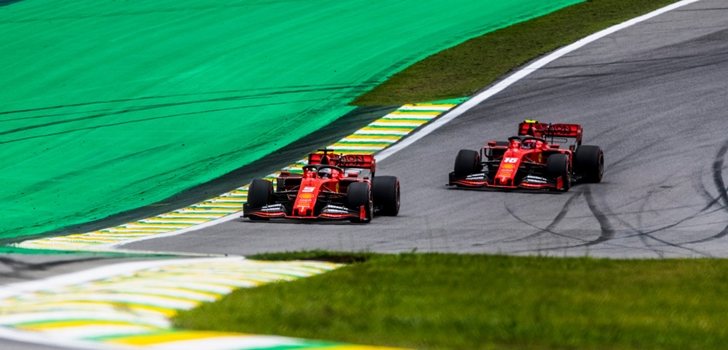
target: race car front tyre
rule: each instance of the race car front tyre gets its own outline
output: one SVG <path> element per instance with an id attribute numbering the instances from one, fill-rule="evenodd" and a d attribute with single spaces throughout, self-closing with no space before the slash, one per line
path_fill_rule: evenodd
<path id="1" fill-rule="evenodd" d="M 365 219 L 356 218 L 352 218 L 350 222 L 367 223 L 371 222 L 373 207 L 371 196 L 371 192 L 369 184 L 365 182 L 354 182 L 349 185 L 347 191 L 347 207 L 351 210 L 359 211 L 363 205 L 365 209 Z"/>
<path id="2" fill-rule="evenodd" d="M 374 206 L 379 209 L 378 214 L 384 216 L 394 216 L 398 215 L 400 204 L 400 185 L 397 177 L 393 176 L 375 176 L 372 181 L 372 187 Z"/>
<path id="3" fill-rule="evenodd" d="M 249 187 L 248 192 L 247 207 L 254 208 L 258 209 L 271 203 L 273 190 L 273 186 L 271 182 L 266 180 L 260 179 L 254 179 Z M 252 220 L 264 220 L 266 219 L 254 216 L 248 216 Z"/>
<path id="4" fill-rule="evenodd" d="M 546 168 L 547 174 L 555 179 L 561 176 L 563 183 L 563 187 L 559 190 L 566 191 L 570 188 L 569 161 L 567 154 L 553 154 L 548 157 L 546 164 Z"/>
<path id="5" fill-rule="evenodd" d="M 478 173 L 480 170 L 480 155 L 477 151 L 471 150 L 466 150 L 464 149 L 459 151 L 454 164 L 454 170 L 455 176 L 459 178 L 463 178 L 471 174 Z"/>
<path id="6" fill-rule="evenodd" d="M 574 157 L 574 167 L 577 174 L 583 182 L 592 183 L 598 183 L 602 181 L 604 166 L 604 159 L 603 152 L 599 146 L 589 145 L 582 145 L 577 148 Z"/>

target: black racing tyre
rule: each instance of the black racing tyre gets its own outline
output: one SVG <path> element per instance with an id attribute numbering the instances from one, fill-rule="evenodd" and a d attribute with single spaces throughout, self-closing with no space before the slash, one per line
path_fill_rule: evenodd
<path id="1" fill-rule="evenodd" d="M 254 179 L 249 187 L 248 192 L 247 207 L 257 209 L 272 203 L 273 184 L 269 181 L 261 179 Z M 267 220 L 267 218 L 263 218 L 255 216 L 249 216 L 249 219 L 254 221 L 259 220 Z"/>
<path id="2" fill-rule="evenodd" d="M 373 207 L 371 199 L 371 193 L 369 184 L 365 182 L 354 182 L 349 185 L 347 189 L 347 206 L 349 209 L 359 211 L 362 205 L 365 205 L 366 217 L 363 221 L 358 218 L 352 218 L 351 222 L 370 223 L 372 216 L 372 211 Z"/>
<path id="3" fill-rule="evenodd" d="M 254 179 L 249 187 L 248 191 L 248 195 L 247 202 L 249 207 L 254 208 L 260 208 L 271 203 L 272 196 L 273 190 L 273 184 L 269 181 L 261 179 Z"/>
<path id="4" fill-rule="evenodd" d="M 455 161 L 454 168 L 455 177 L 462 178 L 472 174 L 480 172 L 480 156 L 479 152 L 472 150 L 466 150 L 464 149 L 459 151 Z"/>
<path id="5" fill-rule="evenodd" d="M 570 188 L 569 159 L 566 154 L 552 154 L 547 158 L 546 167 L 546 171 L 548 175 L 554 178 L 562 177 L 563 181 L 563 187 L 562 191 L 566 191 Z"/>
<path id="6" fill-rule="evenodd" d="M 604 157 L 603 152 L 599 146 L 589 145 L 582 145 L 577 148 L 574 157 L 574 164 L 575 172 L 580 176 L 582 181 L 588 183 L 598 183 L 602 180 L 604 168 Z"/>
<path id="7" fill-rule="evenodd" d="M 375 207 L 379 208 L 378 215 L 387 216 L 397 216 L 400 208 L 400 186 L 398 178 L 394 176 L 375 176 L 372 181 L 372 192 Z"/>

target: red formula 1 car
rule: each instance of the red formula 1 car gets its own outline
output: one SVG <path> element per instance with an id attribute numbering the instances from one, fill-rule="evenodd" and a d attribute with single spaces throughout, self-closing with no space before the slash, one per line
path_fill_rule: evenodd
<path id="1" fill-rule="evenodd" d="M 508 141 L 489 141 L 480 151 L 468 150 L 460 150 L 455 160 L 454 171 L 449 174 L 449 185 L 464 188 L 536 189 L 566 191 L 575 183 L 599 183 L 603 177 L 604 157 L 600 147 L 591 145 L 582 145 L 583 128 L 577 124 L 548 124 L 528 119 L 518 125 L 518 136 L 509 137 Z"/>
<path id="2" fill-rule="evenodd" d="M 376 211 L 378 215 L 394 216 L 398 215 L 400 204 L 400 187 L 398 179 L 393 176 L 374 176 L 376 167 L 374 156 L 367 154 L 335 154 L 325 149 L 310 155 L 301 175 L 295 175 L 288 172 L 282 172 L 277 179 L 276 190 L 271 181 L 256 179 L 251 183 L 248 193 L 248 201 L 244 206 L 243 216 L 253 220 L 265 220 L 273 218 L 349 220 L 352 222 L 369 223 Z"/>

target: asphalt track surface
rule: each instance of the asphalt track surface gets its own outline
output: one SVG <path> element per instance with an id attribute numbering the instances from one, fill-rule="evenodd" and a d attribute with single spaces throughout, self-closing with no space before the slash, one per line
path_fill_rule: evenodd
<path id="1" fill-rule="evenodd" d="M 234 221 L 178 236 L 144 241 L 124 246 L 131 249 L 240 254 L 247 255 L 264 252 L 322 249 L 341 251 L 539 254 L 553 256 L 590 256 L 623 258 L 728 257 L 728 198 L 724 176 L 728 139 L 728 8 L 723 0 L 706 0 L 662 15 L 601 39 L 552 63 L 379 164 L 378 173 L 400 176 L 402 188 L 402 210 L 397 218 L 377 218 L 369 225 L 275 222 L 266 223 Z M 459 148 L 477 149 L 488 139 L 504 139 L 515 133 L 517 123 L 525 118 L 543 121 L 581 123 L 585 129 L 585 144 L 597 144 L 605 150 L 606 166 L 604 180 L 601 184 L 577 185 L 565 194 L 451 190 L 444 186 Z"/>

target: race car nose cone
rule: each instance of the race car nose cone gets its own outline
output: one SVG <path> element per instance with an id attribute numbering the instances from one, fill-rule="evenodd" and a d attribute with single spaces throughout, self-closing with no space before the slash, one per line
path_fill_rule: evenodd
<path id="1" fill-rule="evenodd" d="M 498 178 L 498 180 L 499 184 L 503 186 L 511 186 L 513 182 L 512 178 L 508 177 L 502 177 L 504 176 Z"/>

